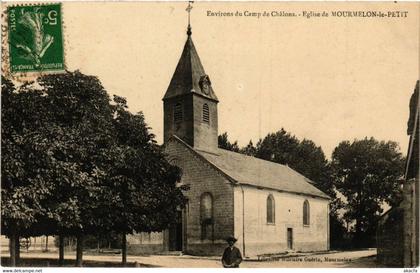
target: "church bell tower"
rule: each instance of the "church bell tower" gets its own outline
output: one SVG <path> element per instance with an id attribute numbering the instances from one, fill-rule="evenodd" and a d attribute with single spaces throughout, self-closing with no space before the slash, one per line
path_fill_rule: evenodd
<path id="1" fill-rule="evenodd" d="M 213 90 L 210 78 L 205 72 L 192 40 L 191 26 L 188 23 L 187 35 L 187 39 L 180 58 L 167 90 L 163 98 L 164 110 L 164 142 L 166 143 L 171 136 L 175 135 L 196 149 L 212 152 L 216 152 L 218 145 L 218 123 L 217 108 L 218 100 Z"/>

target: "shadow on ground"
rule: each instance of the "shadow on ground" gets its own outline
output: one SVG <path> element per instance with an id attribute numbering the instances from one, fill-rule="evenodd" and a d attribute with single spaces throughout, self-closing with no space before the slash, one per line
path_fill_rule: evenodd
<path id="1" fill-rule="evenodd" d="M 51 258 L 20 258 L 18 267 L 58 267 L 58 260 Z M 139 263 L 129 262 L 124 266 L 119 262 L 99 261 L 95 261 L 87 260 L 83 262 L 83 267 L 144 267 L 148 268 L 157 267 L 157 266 L 147 264 Z M 75 267 L 75 259 L 64 259 L 64 267 Z M 10 266 L 10 258 L 6 257 L 1 257 L 1 264 L 4 268 Z"/>

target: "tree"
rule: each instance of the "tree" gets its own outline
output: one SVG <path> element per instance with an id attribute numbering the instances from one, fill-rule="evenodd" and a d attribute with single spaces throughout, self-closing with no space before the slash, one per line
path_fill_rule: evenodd
<path id="1" fill-rule="evenodd" d="M 275 133 L 271 133 L 257 143 L 255 156 L 259 158 L 282 164 L 287 165 L 311 180 L 312 180 L 315 186 L 332 197 L 335 197 L 335 193 L 330 175 L 331 175 L 329 164 L 321 147 L 317 146 L 313 141 L 305 139 L 301 141 L 282 128 L 281 130 Z"/>
<path id="2" fill-rule="evenodd" d="M 82 233 L 90 226 L 92 210 L 95 206 L 95 196 L 98 196 L 99 182 L 98 176 L 101 172 L 101 158 L 109 144 L 112 112 L 106 92 L 95 77 L 85 76 L 78 72 L 48 75 L 37 80 L 38 87 L 32 82 L 24 84 L 17 90 L 12 90 L 8 81 L 4 78 L 2 91 L 2 233 L 13 237 L 21 235 L 27 236 Z M 80 250 L 77 257 L 81 258 Z"/>
<path id="3" fill-rule="evenodd" d="M 2 233 L 10 238 L 10 255 L 11 265 L 15 266 L 18 262 L 19 254 L 19 236 L 24 235 L 29 235 L 30 229 L 42 216 L 45 212 L 42 203 L 51 196 L 52 185 L 51 180 L 45 178 L 48 174 L 40 167 L 45 163 L 44 159 L 47 155 L 43 148 L 36 128 L 42 128 L 45 120 L 42 106 L 36 107 L 44 101 L 38 89 L 33 92 L 18 92 L 12 82 L 2 76 L 2 159 L 1 191 L 2 195 L 1 204 L 1 217 Z"/>
<path id="4" fill-rule="evenodd" d="M 223 149 L 232 151 L 237 152 L 240 150 L 237 142 L 236 140 L 234 143 L 232 143 L 228 140 L 228 136 L 227 132 L 222 133 L 224 134 L 218 136 L 218 147 Z"/>
<path id="5" fill-rule="evenodd" d="M 332 164 L 334 183 L 339 192 L 343 194 L 347 200 L 345 207 L 346 211 L 343 217 L 348 221 L 355 221 L 354 238 L 354 245 L 360 247 L 371 242 L 376 230 L 376 225 L 381 213 L 383 212 L 382 205 L 387 202 L 390 205 L 395 205 L 399 203 L 399 184 L 398 179 L 402 176 L 403 172 L 404 161 L 397 143 L 392 141 L 378 141 L 373 138 L 366 138 L 361 140 L 354 140 L 353 142 L 345 141 L 341 142 L 334 150 L 332 156 Z"/>
<path id="6" fill-rule="evenodd" d="M 149 132 L 142 113 L 132 114 L 127 111 L 127 101 L 123 98 L 114 95 L 115 113 L 113 122 L 116 130 L 116 136 L 115 159 L 110 166 L 108 190 L 103 196 L 104 200 L 108 206 L 108 210 L 106 214 L 113 222 L 111 229 L 122 234 L 122 261 L 126 264 L 126 234 L 137 232 L 144 232 L 161 231 L 176 221 L 177 208 L 182 208 L 187 201 L 181 191 L 188 189 L 184 186 L 176 186 L 176 182 L 180 181 L 181 173 L 179 168 L 168 163 L 163 152 L 162 147 L 157 145 L 154 139 L 154 135 Z"/>
<path id="7" fill-rule="evenodd" d="M 299 145 L 299 140 L 294 136 L 293 136 L 282 128 L 281 130 L 275 133 L 270 133 L 265 137 L 257 143 L 257 151 L 256 156 L 259 158 L 283 164 L 295 167 L 300 159 L 296 157 Z"/>
<path id="8" fill-rule="evenodd" d="M 53 198 L 47 199 L 43 206 L 46 211 L 45 219 L 56 224 L 55 232 L 61 236 L 68 235 L 73 235 L 77 237 L 77 265 L 82 266 L 83 236 L 102 229 L 104 220 L 98 219 L 99 202 L 104 181 L 106 180 L 110 150 L 114 142 L 115 133 L 112 125 L 113 109 L 106 91 L 96 77 L 84 75 L 77 71 L 60 74 L 45 75 L 37 80 L 45 102 L 43 109 L 44 114 L 47 118 L 44 125 L 39 131 L 44 149 L 49 157 L 46 159 L 49 164 L 43 167 L 47 172 L 53 172 L 57 176 L 42 176 L 53 181 L 54 188 Z M 33 92 L 32 88 L 26 92 Z"/>
<path id="9" fill-rule="evenodd" d="M 124 234 L 136 231 L 156 231 L 164 228 L 175 219 L 176 207 L 183 205 L 182 188 L 175 186 L 180 177 L 180 170 L 167 162 L 161 150 L 148 130 L 142 114 L 133 115 L 127 111 L 125 99 L 118 97 L 111 103 L 109 96 L 96 77 L 84 75 L 77 71 L 58 74 L 46 75 L 38 79 L 36 84 L 28 83 L 16 90 L 10 81 L 3 80 L 2 91 L 2 233 L 8 235 L 13 240 L 20 235 L 26 236 L 59 234 L 61 236 L 77 236 L 77 265 L 82 266 L 83 234 L 94 234 L 116 231 Z M 60 239 L 60 260 L 63 259 L 62 245 L 64 240 Z"/>
<path id="10" fill-rule="evenodd" d="M 26 202 L 20 202 L 20 196 L 28 195 L 28 190 L 19 190 L 20 182 L 20 177 L 24 175 L 23 163 L 21 159 L 22 151 L 17 145 L 13 144 L 20 140 L 16 134 L 16 130 L 11 126 L 13 120 L 18 117 L 14 117 L 12 107 L 8 107 L 14 100 L 16 90 L 14 84 L 10 81 L 2 76 L 2 111 L 1 120 L 2 124 L 1 129 L 2 133 L 1 144 L 2 163 L 1 190 L 2 195 L 1 202 L 2 233 L 9 237 L 10 242 L 9 247 L 11 266 L 16 266 L 17 262 L 17 249 L 19 237 L 17 237 L 19 230 L 29 224 L 34 218 L 33 212 Z"/>
<path id="11" fill-rule="evenodd" d="M 246 155 L 251 156 L 256 156 L 257 150 L 257 149 L 254 145 L 251 139 L 249 142 L 246 147 L 241 148 L 239 152 Z"/>

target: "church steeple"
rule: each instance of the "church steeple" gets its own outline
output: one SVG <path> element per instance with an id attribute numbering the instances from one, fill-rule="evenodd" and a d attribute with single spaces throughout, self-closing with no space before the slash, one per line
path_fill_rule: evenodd
<path id="1" fill-rule="evenodd" d="M 218 98 L 213 90 L 210 79 L 204 69 L 192 40 L 192 34 L 190 21 L 187 28 L 187 38 L 180 58 L 167 90 L 163 98 L 164 106 L 164 143 L 168 140 L 170 136 L 175 135 L 181 138 L 194 148 L 211 151 L 216 151 L 217 147 L 218 126 L 217 109 Z M 190 4 L 186 11 L 192 10 Z"/>
<path id="2" fill-rule="evenodd" d="M 163 100 L 189 93 L 195 93 L 213 100 L 218 101 L 217 97 L 212 88 L 209 78 L 205 72 L 193 42 L 191 32 L 191 28 L 189 25 L 187 32 L 188 36 L 182 53 L 179 61 Z"/>

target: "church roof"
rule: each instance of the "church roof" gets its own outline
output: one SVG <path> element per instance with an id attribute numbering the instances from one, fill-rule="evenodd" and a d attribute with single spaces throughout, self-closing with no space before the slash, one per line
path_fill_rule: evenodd
<path id="1" fill-rule="evenodd" d="M 208 162 L 224 175 L 228 177 L 232 181 L 239 184 L 276 190 L 280 191 L 306 195 L 330 199 L 330 197 L 326 194 L 312 185 L 313 182 L 288 166 L 272 162 L 230 151 L 218 148 L 215 152 L 208 152 L 196 149 L 190 146 L 176 136 L 172 137 L 186 146 Z"/>
<path id="2" fill-rule="evenodd" d="M 217 97 L 214 92 L 208 77 L 205 72 L 191 37 L 190 31 L 179 61 L 175 71 L 173 75 L 168 88 L 164 96 L 163 100 L 191 93 L 195 93 L 208 98 L 218 101 Z M 207 76 L 208 86 L 207 90 L 202 91 L 202 82 Z"/>

